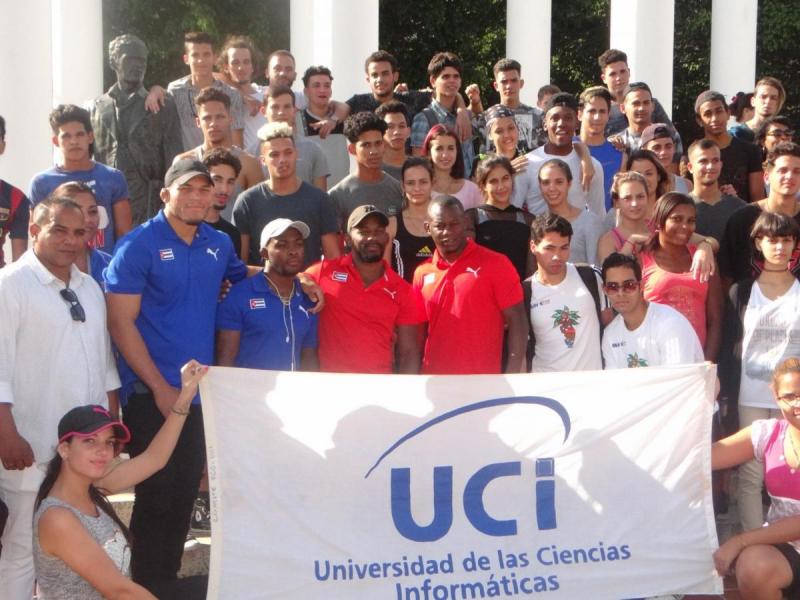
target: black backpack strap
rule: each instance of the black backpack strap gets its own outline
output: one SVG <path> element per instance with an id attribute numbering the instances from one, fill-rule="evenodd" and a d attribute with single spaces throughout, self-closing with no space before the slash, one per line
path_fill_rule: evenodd
<path id="1" fill-rule="evenodd" d="M 428 123 L 429 130 L 433 128 L 435 125 L 440 124 L 435 113 L 430 107 L 426 107 L 421 111 L 424 115 Z"/>
<path id="2" fill-rule="evenodd" d="M 598 273 L 594 267 L 584 264 L 575 264 L 577 271 L 582 281 L 592 296 L 595 304 L 597 317 L 601 333 L 604 328 L 601 314 L 602 310 L 602 306 L 599 288 L 597 278 Z"/>

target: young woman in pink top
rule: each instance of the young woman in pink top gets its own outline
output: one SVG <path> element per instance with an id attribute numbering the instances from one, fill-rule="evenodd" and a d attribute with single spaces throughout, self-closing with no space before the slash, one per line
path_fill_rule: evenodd
<path id="1" fill-rule="evenodd" d="M 733 435 L 715 443 L 712 448 L 712 468 L 716 470 L 733 467 L 754 459 L 764 464 L 765 484 L 771 500 L 765 526 L 733 536 L 720 546 L 714 555 L 715 566 L 721 576 L 735 572 L 739 592 L 743 600 L 764 599 L 797 598 L 800 591 L 800 474 L 800 358 L 789 358 L 782 362 L 773 373 L 771 389 L 781 414 L 781 418 L 758 420 Z"/>
<path id="2" fill-rule="evenodd" d="M 636 172 L 643 176 L 647 184 L 647 201 L 644 218 L 648 228 L 653 232 L 654 224 L 654 213 L 657 200 L 669 189 L 669 175 L 659 162 L 655 154 L 647 150 L 637 150 L 630 155 L 625 163 L 625 168 L 623 172 Z M 714 253 L 718 251 L 719 245 L 718 241 L 695 234 L 692 240 L 695 245 L 699 247 L 694 258 L 691 270 L 694 276 L 702 281 L 706 281 L 712 272 L 715 272 Z M 611 231 L 622 223 L 620 208 L 616 205 L 608 213 L 605 223 L 607 228 Z M 610 245 L 606 244 L 603 252 L 609 252 Z M 636 253 L 629 249 L 621 250 L 627 253 Z"/>
<path id="3" fill-rule="evenodd" d="M 434 170 L 432 198 L 448 195 L 458 198 L 465 210 L 483 205 L 483 197 L 479 188 L 475 183 L 465 178 L 465 170 L 461 144 L 455 131 L 441 124 L 437 124 L 432 127 L 425 139 L 423 145 L 424 154 L 431 160 Z"/>
<path id="4" fill-rule="evenodd" d="M 645 211 L 645 219 L 649 222 L 652 218 L 657 199 L 669 190 L 669 175 L 660 163 L 656 155 L 648 150 L 636 150 L 628 156 L 620 173 L 635 172 L 643 176 L 647 184 L 647 203 Z M 608 228 L 619 224 L 620 211 L 616 204 L 606 215 L 606 224 Z"/>
<path id="5" fill-rule="evenodd" d="M 670 191 L 659 199 L 654 210 L 653 221 L 656 230 L 638 257 L 642 268 L 642 285 L 645 299 L 670 306 L 682 313 L 693 326 L 704 349 L 705 359 L 715 361 L 719 349 L 721 334 L 722 292 L 716 269 L 706 282 L 697 279 L 691 274 L 692 259 L 698 247 L 689 243 L 695 230 L 696 210 L 693 200 L 687 195 Z"/>
<path id="6" fill-rule="evenodd" d="M 648 221 L 648 211 L 649 183 L 643 175 L 635 171 L 627 171 L 615 174 L 611 189 L 611 194 L 614 206 L 618 212 L 618 224 L 600 238 L 598 242 L 597 263 L 601 264 L 613 251 L 629 255 L 636 255 L 654 232 Z"/>

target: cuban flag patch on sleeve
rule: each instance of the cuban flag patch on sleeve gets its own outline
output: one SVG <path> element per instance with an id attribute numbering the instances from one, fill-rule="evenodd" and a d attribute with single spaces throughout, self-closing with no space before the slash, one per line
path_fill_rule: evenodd
<path id="1" fill-rule="evenodd" d="M 345 272 L 335 271 L 332 274 L 332 278 L 334 281 L 343 282 L 343 283 L 348 281 L 348 273 Z"/>
<path id="2" fill-rule="evenodd" d="M 174 254 L 172 248 L 168 248 L 166 249 L 160 249 L 159 252 L 160 259 L 163 261 L 170 261 L 175 259 Z"/>
<path id="3" fill-rule="evenodd" d="M 266 309 L 266 304 L 264 298 L 251 298 L 249 301 L 249 305 L 251 310 L 260 309 Z"/>

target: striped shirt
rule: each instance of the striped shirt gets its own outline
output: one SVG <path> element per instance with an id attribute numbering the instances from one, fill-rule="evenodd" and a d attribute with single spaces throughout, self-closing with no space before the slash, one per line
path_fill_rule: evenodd
<path id="1" fill-rule="evenodd" d="M 185 151 L 203 144 L 203 133 L 196 123 L 197 115 L 195 99 L 201 90 L 191 84 L 191 74 L 171 82 L 168 86 L 167 90 L 175 100 L 181 126 L 183 149 Z M 232 122 L 232 130 L 244 130 L 244 109 L 242 97 L 239 91 L 221 81 L 214 79 L 212 86 L 224 92 L 230 97 L 231 103 L 230 111 Z"/>

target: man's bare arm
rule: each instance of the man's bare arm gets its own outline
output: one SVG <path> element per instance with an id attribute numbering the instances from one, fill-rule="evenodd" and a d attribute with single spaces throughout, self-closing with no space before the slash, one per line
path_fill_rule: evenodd
<path id="1" fill-rule="evenodd" d="M 522 373 L 526 372 L 525 363 L 528 328 L 526 317 L 522 302 L 503 310 L 503 315 L 507 328 L 507 360 L 506 373 Z"/>
<path id="2" fill-rule="evenodd" d="M 132 214 L 130 202 L 129 198 L 125 198 L 113 203 L 112 210 L 114 222 L 114 230 L 116 238 L 119 239 L 132 229 Z"/>
<path id="3" fill-rule="evenodd" d="M 398 372 L 402 374 L 415 374 L 419 373 L 421 357 L 419 342 L 421 335 L 420 333 L 421 325 L 399 325 L 396 329 L 396 345 L 395 349 Z"/>
<path id="4" fill-rule="evenodd" d="M 135 294 L 122 294 L 108 293 L 106 297 L 108 306 L 108 326 L 112 339 L 127 363 L 137 376 L 153 393 L 156 404 L 160 411 L 166 416 L 177 398 L 179 390 L 170 385 L 164 378 L 152 359 L 145 343 L 135 323 L 141 307 L 141 295 Z"/>
<path id="5" fill-rule="evenodd" d="M 321 244 L 323 257 L 327 259 L 333 259 L 341 256 L 341 251 L 339 241 L 339 235 L 336 233 L 321 234 Z"/>
<path id="6" fill-rule="evenodd" d="M 234 362 L 239 350 L 241 336 L 241 332 L 236 330 L 218 330 L 216 336 L 216 363 L 220 366 L 234 366 Z"/>
<path id="7" fill-rule="evenodd" d="M 18 432 L 11 410 L 12 405 L 7 403 L 0 403 L 0 460 L 6 470 L 22 470 L 32 465 L 34 460 L 33 452 L 28 442 Z"/>

